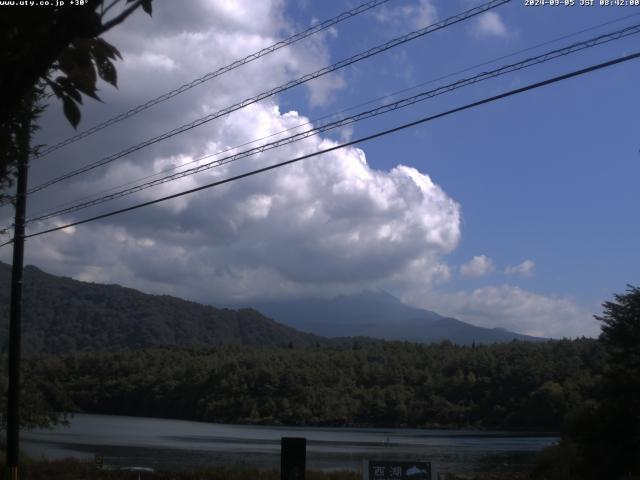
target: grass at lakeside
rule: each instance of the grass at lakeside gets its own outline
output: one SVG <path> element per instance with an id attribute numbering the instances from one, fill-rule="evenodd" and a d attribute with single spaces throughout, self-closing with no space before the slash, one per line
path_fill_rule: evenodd
<path id="1" fill-rule="evenodd" d="M 20 469 L 20 480 L 171 480 L 280 480 L 280 474 L 279 470 L 267 470 L 218 467 L 187 472 L 167 472 L 157 471 L 153 473 L 104 469 L 98 470 L 93 462 L 73 459 L 53 460 L 41 460 L 25 459 Z M 458 475 L 442 473 L 437 480 L 524 480 L 528 477 L 524 474 L 502 474 Z M 310 470 L 306 472 L 305 480 L 361 480 L 361 472 L 351 471 L 341 471 L 327 472 Z M 4 462 L 2 462 L 2 472 L 5 473 Z"/>
<path id="2" fill-rule="evenodd" d="M 41 460 L 25 459 L 20 467 L 20 480 L 27 480 L 167 480 L 280 480 L 280 472 L 276 470 L 267 470 L 217 467 L 208 469 L 180 472 L 170 472 L 156 471 L 152 473 L 111 469 L 97 469 L 94 462 L 73 459 L 53 460 Z M 333 472 L 307 471 L 305 476 L 306 480 L 360 480 L 360 473 L 353 471 L 337 471 Z M 2 461 L 2 473 L 6 472 Z"/>

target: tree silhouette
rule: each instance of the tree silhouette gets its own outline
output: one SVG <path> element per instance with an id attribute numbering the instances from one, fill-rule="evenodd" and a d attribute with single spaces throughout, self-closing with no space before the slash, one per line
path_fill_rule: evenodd
<path id="1" fill-rule="evenodd" d="M 17 474 L 18 452 L 18 421 L 27 426 L 30 418 L 44 423 L 55 422 L 58 417 L 45 414 L 40 415 L 43 402 L 24 402 L 35 397 L 26 395 L 23 399 L 23 416 L 19 417 L 20 365 L 21 282 L 24 241 L 24 219 L 26 208 L 27 162 L 36 149 L 31 145 L 31 134 L 36 127 L 37 117 L 46 106 L 43 101 L 46 87 L 61 100 L 66 118 L 76 128 L 81 118 L 79 106 L 82 102 L 83 94 L 98 100 L 96 83 L 98 77 L 113 85 L 117 86 L 117 75 L 113 61 L 120 56 L 116 48 L 99 36 L 122 22 L 140 7 L 151 15 L 151 0 L 85 0 L 78 0 L 76 5 L 62 2 L 58 5 L 6 5 L 0 17 L 0 160 L 0 191 L 10 185 L 14 176 L 18 177 L 18 189 L 15 197 L 16 217 L 14 232 L 14 257 L 10 323 L 11 327 L 7 416 L 7 461 L 13 474 Z M 123 7 L 119 13 L 114 14 L 117 4 Z"/>
<path id="2" fill-rule="evenodd" d="M 606 355 L 606 364 L 595 398 L 587 401 L 565 418 L 562 440 L 559 445 L 547 449 L 540 457 L 532 477 L 536 479 L 555 480 L 617 479 L 640 474 L 640 288 L 629 285 L 625 294 L 614 295 L 614 301 L 603 302 L 603 315 L 594 317 L 602 323 L 602 330 L 599 341 Z"/>
<path id="3" fill-rule="evenodd" d="M 626 294 L 614 295 L 615 301 L 603 303 L 603 315 L 595 318 L 603 323 L 600 338 L 608 357 L 608 367 L 605 371 L 603 379 L 601 414 L 606 421 L 602 435 L 607 445 L 608 457 L 602 461 L 608 465 L 608 471 L 620 474 L 640 474 L 640 288 L 628 285 Z"/>
<path id="4" fill-rule="evenodd" d="M 83 94 L 98 100 L 96 84 L 98 77 L 117 87 L 117 73 L 113 63 L 120 55 L 117 49 L 99 36 L 125 20 L 140 7 L 150 15 L 152 0 L 83 0 L 83 5 L 39 6 L 31 8 L 27 6 L 4 7 L 0 18 L 0 140 L 0 190 L 8 187 L 15 172 L 16 152 L 19 148 L 16 144 L 16 130 L 21 118 L 32 115 L 33 102 L 27 101 L 34 96 L 34 89 L 46 86 L 61 100 L 65 116 L 73 126 L 77 127 L 81 116 L 79 107 Z M 122 8 L 118 14 L 114 13 L 119 4 Z"/>

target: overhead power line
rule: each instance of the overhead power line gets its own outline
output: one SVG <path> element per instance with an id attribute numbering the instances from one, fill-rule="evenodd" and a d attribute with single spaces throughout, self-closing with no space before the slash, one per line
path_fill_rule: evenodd
<path id="1" fill-rule="evenodd" d="M 231 63 L 180 86 L 173 90 L 148 101 L 129 110 L 68 138 L 54 145 L 43 149 L 35 158 L 41 158 L 63 147 L 71 144 L 96 133 L 101 130 L 124 120 L 206 82 L 251 62 L 331 27 L 339 23 L 376 7 L 390 0 L 373 0 L 364 3 L 350 10 L 343 12 L 332 18 L 328 19 L 305 30 Z"/>
<path id="2" fill-rule="evenodd" d="M 384 136 L 466 110 L 555 83 L 636 59 L 640 57 L 640 51 L 554 77 L 474 102 L 434 115 L 426 117 L 389 129 L 328 148 L 314 152 L 235 176 L 156 199 L 81 220 L 26 235 L 25 238 L 31 238 L 102 219 L 148 206 L 235 181 L 272 170 L 323 154 Z M 0 246 L 7 245 L 10 241 Z"/>
<path id="3" fill-rule="evenodd" d="M 251 156 L 305 139 L 327 131 L 342 127 L 369 118 L 388 113 L 473 84 L 547 62 L 551 60 L 636 34 L 640 33 L 640 23 L 625 28 L 564 47 L 489 71 L 485 72 L 409 97 L 336 121 L 332 122 L 256 147 L 224 157 L 220 159 L 163 177 L 65 208 L 57 210 L 27 219 L 27 224 L 56 217 L 64 214 L 71 213 L 112 200 L 133 194 L 146 189 L 183 178 Z M 217 154 L 213 154 L 199 158 L 201 160 Z"/>
<path id="4" fill-rule="evenodd" d="M 295 130 L 314 124 L 320 121 L 335 117 L 362 107 L 395 97 L 400 94 L 464 73 L 471 71 L 483 66 L 489 65 L 501 60 L 509 58 L 570 38 L 640 15 L 640 11 L 609 21 L 597 24 L 590 27 L 551 39 L 475 65 L 431 79 L 377 98 L 371 99 L 335 112 L 320 116 L 302 123 L 231 147 L 227 147 L 215 153 L 202 155 L 184 164 L 165 169 L 85 196 L 59 204 L 52 209 L 44 210 L 34 214 L 31 221 L 53 212 L 57 212 L 70 205 L 77 205 L 84 200 L 101 198 L 110 192 L 171 172 L 211 157 L 216 156 Z M 5 228 L 11 228 L 10 224 Z"/>
<path id="5" fill-rule="evenodd" d="M 27 194 L 31 194 L 67 179 L 89 171 L 112 162 L 127 155 L 159 142 L 197 127 L 223 116 L 307 82 L 398 46 L 465 20 L 507 3 L 512 0 L 492 0 L 484 4 L 470 9 L 424 28 L 399 37 L 309 74 L 303 76 L 226 108 L 200 118 L 114 154 L 50 180 L 30 189 Z"/>

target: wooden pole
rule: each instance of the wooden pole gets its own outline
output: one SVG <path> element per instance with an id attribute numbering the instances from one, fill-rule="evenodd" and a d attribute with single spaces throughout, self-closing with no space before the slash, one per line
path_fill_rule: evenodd
<path id="1" fill-rule="evenodd" d="M 9 359 L 7 409 L 7 441 L 6 464 L 9 470 L 9 480 L 18 480 L 19 446 L 19 426 L 20 422 L 19 409 L 20 384 L 21 335 L 24 244 L 28 161 L 30 147 L 31 113 L 26 111 L 16 136 L 18 151 L 17 193 L 16 191 L 11 291 L 9 335 Z M 32 108 L 30 103 L 27 108 Z"/>

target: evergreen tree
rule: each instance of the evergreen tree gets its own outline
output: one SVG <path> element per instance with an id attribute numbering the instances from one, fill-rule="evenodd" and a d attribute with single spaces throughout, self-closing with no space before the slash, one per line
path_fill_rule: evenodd
<path id="1" fill-rule="evenodd" d="M 603 324 L 600 339 L 607 355 L 607 368 L 604 373 L 603 382 L 601 411 L 602 419 L 606 420 L 602 433 L 602 439 L 606 446 L 607 458 L 602 458 L 602 463 L 608 473 L 614 472 L 619 475 L 630 474 L 640 475 L 640 288 L 629 285 L 626 294 L 614 295 L 615 301 L 603 303 L 603 316 L 595 316 Z"/>

